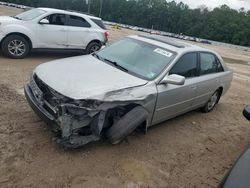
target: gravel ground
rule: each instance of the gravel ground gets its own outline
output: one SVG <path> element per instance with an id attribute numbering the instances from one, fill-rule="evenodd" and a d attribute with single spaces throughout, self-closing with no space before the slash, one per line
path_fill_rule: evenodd
<path id="1" fill-rule="evenodd" d="M 139 187 L 168 187 L 172 188 L 194 187 L 199 188 L 216 187 L 235 160 L 249 143 L 250 139 L 250 124 L 243 117 L 241 113 L 245 105 L 250 103 L 250 89 L 249 85 L 250 71 L 250 65 L 237 64 L 237 60 L 248 61 L 249 56 L 242 52 L 242 57 L 238 52 L 221 47 L 219 51 L 223 51 L 223 56 L 230 58 L 237 57 L 234 64 L 229 64 L 230 68 L 234 69 L 236 73 L 230 90 L 222 99 L 213 112 L 206 114 L 194 111 L 160 124 L 149 129 L 148 133 L 144 135 L 138 133 L 131 136 L 125 141 L 118 145 L 113 146 L 105 141 L 99 142 L 77 150 L 65 150 L 53 142 L 53 134 L 49 131 L 48 126 L 35 115 L 28 105 L 23 95 L 23 86 L 27 82 L 32 71 L 36 66 L 49 60 L 67 57 L 80 54 L 59 52 L 39 52 L 33 53 L 25 60 L 14 60 L 5 58 L 0 55 L 0 187 L 112 187 L 126 187 L 130 188 Z M 135 33 L 127 30 L 110 30 L 111 42 L 123 36 Z M 14 14 L 15 10 L 0 6 L 0 14 Z M 208 46 L 217 49 L 218 47 Z"/>

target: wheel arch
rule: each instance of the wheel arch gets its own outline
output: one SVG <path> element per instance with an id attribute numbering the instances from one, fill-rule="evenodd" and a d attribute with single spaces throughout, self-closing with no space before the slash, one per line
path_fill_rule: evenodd
<path id="1" fill-rule="evenodd" d="M 223 86 L 219 86 L 221 87 L 217 87 L 219 88 L 214 92 L 219 91 L 219 97 L 216 103 L 217 104 L 218 104 L 220 99 L 223 94 Z"/>
<path id="2" fill-rule="evenodd" d="M 123 116 L 122 115 L 118 121 L 114 122 L 115 123 L 111 126 L 109 128 L 105 133 L 105 135 L 113 145 L 118 143 L 126 137 L 130 135 L 131 133 L 137 129 L 141 129 L 141 130 L 145 131 L 143 124 L 144 126 L 146 121 L 147 123 L 148 115 L 148 111 L 141 105 L 136 105 L 129 110 L 125 110 L 127 111 Z"/>
<path id="3" fill-rule="evenodd" d="M 131 103 L 129 104 L 128 104 L 124 106 L 120 106 L 110 109 L 109 112 L 111 112 L 112 115 L 111 116 L 112 118 L 116 118 L 116 115 L 112 114 L 112 111 L 120 111 L 123 115 L 117 119 L 120 119 L 129 112 L 133 109 L 140 106 L 141 107 L 145 109 L 145 111 L 147 111 L 148 112 L 146 108 L 142 105 L 137 103 Z M 139 129 L 146 133 L 147 131 L 148 124 L 149 122 L 148 117 L 145 121 L 138 126 L 138 128 L 141 128 Z M 111 124 L 110 127 L 111 127 L 115 124 Z"/>
<path id="4" fill-rule="evenodd" d="M 149 114 L 148 116 L 143 123 L 141 123 L 138 127 L 139 129 L 146 133 L 147 131 L 148 124 L 149 122 L 148 123 Z M 148 112 L 146 108 L 140 104 L 134 103 L 132 103 L 126 106 L 131 108 L 125 113 L 127 113 L 136 107 L 140 106 L 141 107 L 146 111 Z"/>
<path id="5" fill-rule="evenodd" d="M 8 37 L 12 35 L 17 35 L 25 38 L 29 44 L 30 46 L 30 50 L 31 48 L 32 50 L 33 46 L 31 39 L 26 35 L 22 33 L 18 32 L 12 32 L 8 34 L 2 39 L 0 46 L 1 44 L 2 46 L 2 42 Z"/>
<path id="6" fill-rule="evenodd" d="M 220 95 L 222 95 L 224 90 L 223 91 L 223 86 L 220 86 L 217 90 L 221 91 L 220 92 Z"/>
<path id="7" fill-rule="evenodd" d="M 92 40 L 87 44 L 88 47 L 91 43 L 95 42 L 100 44 L 101 46 L 102 44 L 102 42 L 100 40 L 96 39 Z"/>

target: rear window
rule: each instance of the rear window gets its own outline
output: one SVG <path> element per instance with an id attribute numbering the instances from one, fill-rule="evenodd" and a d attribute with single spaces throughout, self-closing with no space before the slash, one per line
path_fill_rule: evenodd
<path id="1" fill-rule="evenodd" d="M 200 74 L 202 75 L 214 73 L 223 72 L 223 68 L 220 62 L 213 54 L 207 53 L 200 53 Z"/>
<path id="2" fill-rule="evenodd" d="M 68 24 L 69 26 L 78 27 L 91 27 L 91 25 L 83 18 L 76 16 L 70 15 L 69 18 Z"/>
<path id="3" fill-rule="evenodd" d="M 91 20 L 101 28 L 106 30 L 106 28 L 102 21 L 103 20 L 95 19 L 91 18 Z"/>

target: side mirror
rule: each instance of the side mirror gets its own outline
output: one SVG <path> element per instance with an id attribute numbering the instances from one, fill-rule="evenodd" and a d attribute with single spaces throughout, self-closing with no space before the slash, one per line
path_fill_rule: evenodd
<path id="1" fill-rule="evenodd" d="M 184 85 L 185 83 L 185 77 L 175 74 L 171 74 L 173 75 L 168 75 L 164 77 L 162 81 L 161 80 L 160 84 L 167 84 L 180 85 Z"/>
<path id="2" fill-rule="evenodd" d="M 250 106 L 249 105 L 245 107 L 243 111 L 243 114 L 246 119 L 250 121 Z"/>
<path id="3" fill-rule="evenodd" d="M 43 19 L 38 23 L 43 24 L 49 24 L 49 20 L 47 19 Z"/>

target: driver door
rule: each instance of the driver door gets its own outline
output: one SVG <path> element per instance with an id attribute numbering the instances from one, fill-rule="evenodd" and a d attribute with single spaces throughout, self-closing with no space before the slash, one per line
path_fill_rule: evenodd
<path id="1" fill-rule="evenodd" d="M 37 36 L 39 40 L 39 48 L 67 48 L 68 36 L 68 29 L 66 25 L 66 20 L 67 16 L 64 14 L 52 14 L 43 19 L 47 19 L 49 22 L 48 24 L 42 24 L 38 23 L 37 30 Z"/>
<path id="2" fill-rule="evenodd" d="M 174 117 L 184 113 L 192 109 L 192 105 L 193 99 L 195 95 L 197 87 L 198 76 L 198 58 L 197 53 L 189 53 L 182 56 L 169 72 L 169 75 L 173 74 L 177 74 L 185 77 L 186 79 L 185 84 L 180 86 L 181 85 L 165 84 L 157 84 L 158 95 L 155 112 L 153 120 L 153 124 L 159 123 L 166 120 Z"/>

